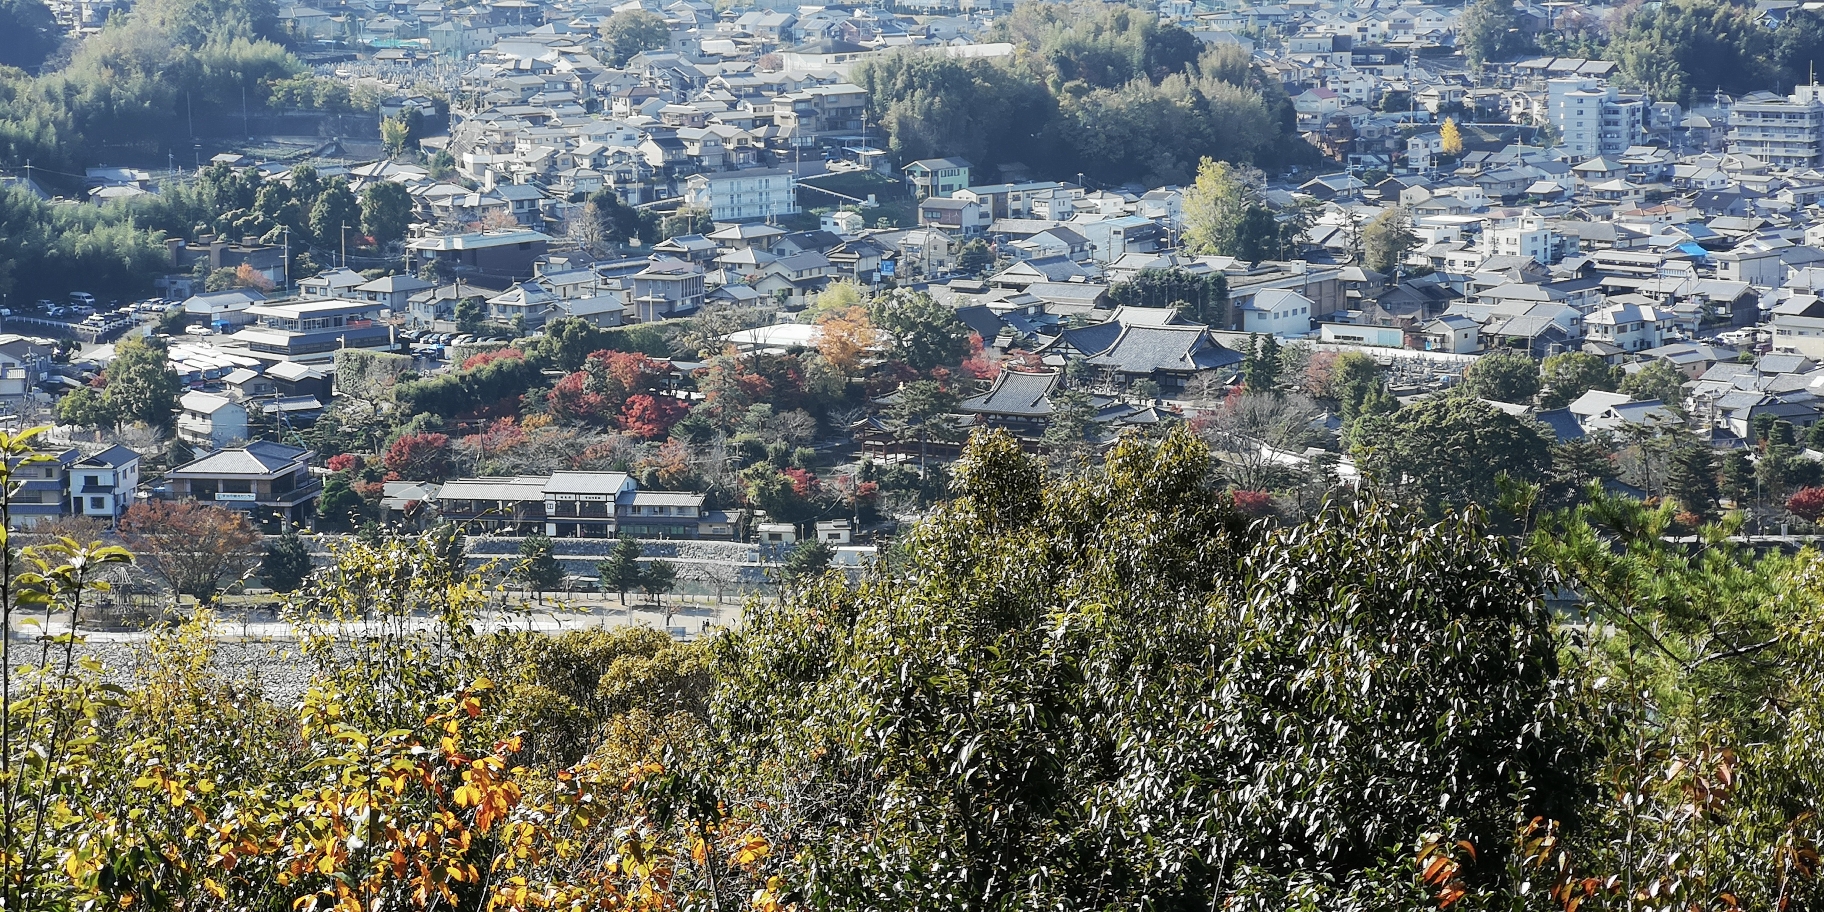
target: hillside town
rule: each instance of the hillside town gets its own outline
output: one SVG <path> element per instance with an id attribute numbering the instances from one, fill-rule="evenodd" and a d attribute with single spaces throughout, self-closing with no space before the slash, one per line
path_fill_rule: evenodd
<path id="1" fill-rule="evenodd" d="M 1191 910 L 1824 910 L 1824 77 L 1824 4 L 1787 0 L 894 0 L 808 5 L 782 0 L 0 0 L 0 909 L 864 912 Z"/>
<path id="2" fill-rule="evenodd" d="M 1824 84 L 1659 99 L 1631 85 L 1614 60 L 1491 53 L 1472 41 L 1479 6 L 1161 3 L 1143 28 L 1195 40 L 1187 58 L 1239 66 L 1282 106 L 1306 165 L 1202 163 L 1168 185 L 1041 173 L 1027 162 L 920 156 L 875 75 L 887 59 L 998 67 L 1028 52 L 1006 7 L 718 7 L 690 0 L 603 8 L 505 1 L 462 7 L 386 4 L 282 8 L 280 20 L 314 70 L 287 83 L 366 100 L 365 127 L 331 140 L 219 140 L 164 168 L 88 167 L 80 193 L 60 196 L 24 170 L 14 186 L 63 207 L 130 207 L 192 218 L 133 279 L 157 294 L 103 302 L 81 276 L 54 276 L 65 296 L 9 302 L 1 395 L 16 428 L 51 419 L 50 461 L 10 508 L 16 527 L 76 519 L 111 527 L 139 502 L 188 500 L 243 513 L 263 533 L 455 526 L 475 535 L 822 543 L 864 562 L 876 539 L 945 498 L 946 466 L 974 430 L 1002 429 L 1061 466 L 1092 457 L 1120 437 L 1187 423 L 1213 444 L 1240 502 L 1259 515 L 1303 516 L 1330 491 L 1418 486 L 1431 507 L 1487 502 L 1496 470 L 1569 501 L 1591 482 L 1709 516 L 1729 502 L 1765 530 L 1809 529 L 1824 502 L 1824 370 L 1824 230 L 1813 224 L 1824 186 Z M 1530 434 L 1521 452 L 1482 453 L 1481 482 L 1438 475 L 1382 444 L 1430 403 L 1465 397 Z M 1603 9 L 1557 4 L 1506 10 L 1533 50 L 1570 28 L 1595 28 Z M 94 34 L 112 5 L 55 5 L 64 27 Z M 1473 438 L 1476 417 L 1445 425 Z M 1770 29 L 1787 7 L 1762 3 Z"/>

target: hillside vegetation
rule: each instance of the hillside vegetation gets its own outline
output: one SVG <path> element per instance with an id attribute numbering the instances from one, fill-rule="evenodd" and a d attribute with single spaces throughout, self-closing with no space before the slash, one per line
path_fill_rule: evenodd
<path id="1" fill-rule="evenodd" d="M 109 690 L 66 637 L 10 644 L 9 669 L 29 649 L 37 669 L 8 678 L 9 712 L 0 740 L 1 887 L 7 908 L 360 909 L 1532 909 L 1815 908 L 1824 682 L 1819 558 L 1739 553 L 1713 528 L 1695 545 L 1667 541 L 1671 511 L 1594 498 L 1498 537 L 1471 514 L 1429 520 L 1368 501 L 1274 530 L 1231 505 L 1202 443 L 1179 431 L 1120 442 L 1102 466 L 1053 475 L 1002 435 L 974 439 L 955 477 L 955 500 L 894 546 L 880 570 L 857 584 L 835 577 L 794 581 L 777 604 L 752 604 L 744 629 L 686 645 L 646 630 L 476 636 L 466 619 L 492 596 L 424 539 L 351 544 L 294 596 L 287 613 L 303 633 L 312 686 L 294 706 L 209 670 L 210 642 L 195 625 L 161 636 L 131 687 Z M 126 552 L 63 541 L 8 555 L 8 619 L 93 605 L 99 577 Z M 361 617 L 379 634 L 354 644 L 333 636 L 339 620 Z"/>

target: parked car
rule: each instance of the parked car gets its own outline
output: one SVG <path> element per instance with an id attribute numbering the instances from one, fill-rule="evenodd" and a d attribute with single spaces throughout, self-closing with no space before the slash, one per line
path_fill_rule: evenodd
<path id="1" fill-rule="evenodd" d="M 189 335 L 200 336 L 210 336 L 214 334 L 213 330 L 206 326 L 200 325 L 190 325 L 185 327 L 184 332 Z"/>

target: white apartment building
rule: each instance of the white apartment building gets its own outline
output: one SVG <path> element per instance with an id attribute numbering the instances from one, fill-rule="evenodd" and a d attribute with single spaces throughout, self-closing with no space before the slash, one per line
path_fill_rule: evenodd
<path id="1" fill-rule="evenodd" d="M 755 169 L 694 175 L 688 177 L 683 197 L 686 206 L 708 210 L 716 222 L 754 220 L 798 212 L 793 177 L 788 169 Z"/>
<path id="2" fill-rule="evenodd" d="M 1750 156 L 1767 162 L 1777 168 L 1799 168 L 1814 167 L 1824 161 L 1824 86 L 1813 84 L 1796 87 L 1791 95 L 1783 99 L 1768 93 L 1754 93 L 1739 99 L 1730 113 L 1728 147 L 1730 153 Z"/>
<path id="3" fill-rule="evenodd" d="M 1574 162 L 1605 155 L 1618 155 L 1641 141 L 1645 131 L 1646 104 L 1643 97 L 1623 94 L 1596 78 L 1561 78 L 1547 81 L 1546 116 L 1561 138 L 1561 146 Z"/>
<path id="4" fill-rule="evenodd" d="M 1556 235 L 1547 225 L 1546 220 L 1528 208 L 1521 215 L 1489 224 L 1481 235 L 1480 251 L 1486 256 L 1521 256 L 1530 258 L 1543 265 L 1550 265 L 1556 245 Z"/>

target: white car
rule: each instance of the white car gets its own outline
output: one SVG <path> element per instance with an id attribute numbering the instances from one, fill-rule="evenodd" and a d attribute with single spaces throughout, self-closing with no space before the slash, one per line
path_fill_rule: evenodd
<path id="1" fill-rule="evenodd" d="M 214 331 L 208 327 L 200 325 L 190 325 L 185 327 L 184 332 L 189 335 L 202 336 L 209 336 L 214 334 Z"/>

